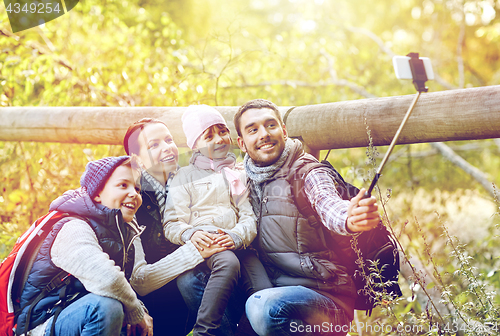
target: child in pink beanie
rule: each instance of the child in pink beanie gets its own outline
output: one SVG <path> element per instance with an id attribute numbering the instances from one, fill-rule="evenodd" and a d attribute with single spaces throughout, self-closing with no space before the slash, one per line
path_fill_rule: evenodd
<path id="1" fill-rule="evenodd" d="M 173 179 L 171 185 L 171 196 L 167 201 L 164 219 L 165 237 L 173 243 L 182 245 L 190 241 L 200 250 L 215 244 L 225 247 L 225 251 L 217 253 L 206 259 L 206 263 L 211 273 L 201 301 L 193 335 L 212 335 L 219 326 L 230 295 L 240 276 L 244 277 L 243 283 L 249 285 L 245 289 L 249 296 L 258 290 L 272 286 L 262 265 L 253 251 L 246 249 L 257 235 L 256 219 L 247 196 L 243 170 L 235 170 L 236 157 L 230 150 L 232 142 L 226 122 L 218 111 L 208 105 L 193 105 L 188 107 L 182 118 L 183 128 L 189 147 L 194 151 L 188 166 L 181 168 Z M 183 282 L 182 278 L 192 276 L 189 271 L 179 277 L 178 284 Z M 184 296 L 183 289 L 179 284 L 180 293 Z"/>

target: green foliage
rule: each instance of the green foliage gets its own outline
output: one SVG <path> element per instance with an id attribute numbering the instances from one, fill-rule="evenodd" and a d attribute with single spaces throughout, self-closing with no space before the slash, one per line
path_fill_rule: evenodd
<path id="1" fill-rule="evenodd" d="M 390 59 L 393 53 L 403 55 L 413 51 L 431 58 L 438 80 L 428 83 L 430 91 L 498 84 L 500 80 L 500 18 L 498 1 L 418 0 L 403 1 L 319 0 L 244 0 L 108 1 L 83 0 L 69 13 L 41 27 L 11 35 L 6 12 L 0 12 L 0 106 L 185 106 L 195 103 L 234 107 L 254 98 L 267 98 L 282 106 L 314 104 L 379 96 L 392 96 L 414 93 L 412 83 L 395 80 Z M 379 202 L 386 211 L 385 223 L 393 229 L 408 257 L 417 256 L 436 279 L 425 286 L 415 270 L 412 278 L 402 279 L 404 295 L 402 299 L 386 302 L 369 317 L 359 316 L 359 320 L 367 324 L 425 326 L 421 332 L 400 332 L 407 335 L 431 335 L 454 334 L 443 320 L 483 326 L 499 320 L 500 261 L 498 216 L 492 217 L 500 208 L 475 180 L 458 168 L 449 164 L 428 144 L 396 146 L 380 182 Z M 123 153 L 122 147 L 72 144 L 0 142 L 0 259 L 6 256 L 18 236 L 39 216 L 47 212 L 50 202 L 67 190 L 79 186 L 79 178 L 89 160 Z M 365 149 L 334 150 L 328 158 L 348 181 L 360 186 L 367 186 L 385 148 L 370 148 L 367 154 Z M 490 180 L 499 186 L 500 145 L 492 140 L 448 144 L 461 156 L 487 174 Z M 423 304 L 426 293 L 439 289 L 443 294 L 441 304 L 452 308 L 440 316 L 432 311 L 432 304 Z M 363 335 L 385 334 L 363 330 Z M 189 156 L 183 155 L 181 164 L 186 164 Z M 481 333 L 457 332 L 461 335 Z"/>

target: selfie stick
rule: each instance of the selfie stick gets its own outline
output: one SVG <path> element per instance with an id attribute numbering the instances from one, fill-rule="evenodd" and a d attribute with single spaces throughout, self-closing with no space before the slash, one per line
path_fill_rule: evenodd
<path id="1" fill-rule="evenodd" d="M 409 53 L 410 60 L 409 61 L 413 79 L 413 83 L 417 91 L 418 91 L 403 120 L 398 129 L 374 177 L 369 188 L 365 193 L 363 198 L 367 198 L 371 197 L 371 194 L 381 175 L 382 170 L 388 159 L 399 137 L 401 132 L 411 113 L 414 107 L 422 92 L 426 92 L 429 90 L 425 86 L 425 82 L 427 81 L 427 77 L 423 61 L 419 59 L 419 53 Z"/>

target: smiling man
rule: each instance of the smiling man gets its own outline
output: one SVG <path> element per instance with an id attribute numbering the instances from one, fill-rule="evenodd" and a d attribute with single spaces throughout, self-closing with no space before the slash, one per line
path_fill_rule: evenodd
<path id="1" fill-rule="evenodd" d="M 314 157 L 305 153 L 300 142 L 289 138 L 277 106 L 271 102 L 263 99 L 255 99 L 241 106 L 233 119 L 238 135 L 238 145 L 246 154 L 244 162 L 251 188 L 251 202 L 258 220 L 258 235 L 254 243 L 275 287 L 257 292 L 248 299 L 246 306 L 247 315 L 255 331 L 260 335 L 317 335 L 322 333 L 344 335 L 345 331 L 336 334 L 334 330 L 345 330 L 353 318 L 355 290 L 352 280 L 338 261 L 342 256 L 336 256 L 322 240 L 322 228 L 310 226 L 307 220 L 298 210 L 291 193 L 289 181 L 305 166 L 318 162 Z M 349 201 L 342 200 L 335 187 L 335 183 L 328 171 L 321 167 L 312 170 L 304 178 L 304 191 L 310 203 L 321 219 L 322 224 L 329 230 L 338 235 L 349 235 L 369 230 L 378 225 L 380 219 L 375 198 L 362 199 L 365 189 Z M 334 327 L 326 331 L 320 327 L 326 324 Z"/>

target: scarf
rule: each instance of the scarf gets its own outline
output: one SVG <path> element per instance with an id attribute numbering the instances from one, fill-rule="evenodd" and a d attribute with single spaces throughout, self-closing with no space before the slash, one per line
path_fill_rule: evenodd
<path id="1" fill-rule="evenodd" d="M 154 191 L 156 199 L 158 203 L 162 219 L 163 219 L 166 201 L 167 196 L 169 187 L 169 183 L 173 175 L 174 174 L 170 173 L 167 182 L 164 187 L 156 178 L 151 175 L 145 170 L 141 168 L 142 175 L 146 180 L 152 187 Z"/>
<path id="2" fill-rule="evenodd" d="M 201 152 L 195 151 L 191 159 L 190 163 L 201 169 L 205 169 L 206 170 L 210 169 L 216 172 L 223 171 L 225 177 L 229 184 L 231 191 L 231 195 L 241 195 L 246 189 L 244 183 L 239 179 L 239 174 L 232 169 L 235 167 L 236 157 L 234 153 L 228 152 L 225 158 L 213 160 L 205 156 Z"/>
<path id="3" fill-rule="evenodd" d="M 258 209 L 257 205 L 261 203 L 262 199 L 263 188 L 263 183 L 270 179 L 277 172 L 282 168 L 288 157 L 292 149 L 294 142 L 288 137 L 285 143 L 285 147 L 281 155 L 277 161 L 273 164 L 268 166 L 257 166 L 253 160 L 246 153 L 244 160 L 244 165 L 247 175 L 250 180 L 252 185 L 251 192 L 252 196 L 251 199 L 254 210 Z"/>

